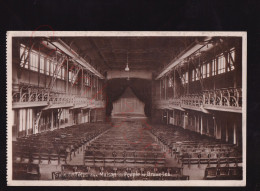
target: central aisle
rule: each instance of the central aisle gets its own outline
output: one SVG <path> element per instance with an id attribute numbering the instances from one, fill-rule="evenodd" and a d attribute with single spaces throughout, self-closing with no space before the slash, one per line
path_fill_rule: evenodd
<path id="1" fill-rule="evenodd" d="M 137 159 L 139 156 L 139 160 L 133 161 L 135 162 L 128 161 L 117 163 L 105 163 L 105 166 L 120 166 L 131 167 L 138 166 L 136 167 L 156 166 L 179 167 L 180 165 L 175 158 L 171 156 L 171 153 L 162 146 L 150 132 L 150 125 L 147 123 L 146 118 L 140 118 L 112 118 L 111 123 L 111 128 L 91 141 L 85 145 L 85 150 L 93 150 L 97 153 L 102 153 L 106 159 L 112 156 L 109 155 L 114 155 L 119 156 L 123 154 L 121 153 L 130 154 L 135 153 Z M 79 153 L 76 154 L 68 164 L 73 165 L 84 165 L 84 150 L 79 150 Z M 159 159 L 155 162 L 151 162 L 155 155 Z M 103 166 L 104 164 L 95 163 L 96 166 Z M 92 165 L 94 164 L 89 164 L 85 163 L 85 165 Z M 143 158 L 147 158 L 145 162 Z"/>

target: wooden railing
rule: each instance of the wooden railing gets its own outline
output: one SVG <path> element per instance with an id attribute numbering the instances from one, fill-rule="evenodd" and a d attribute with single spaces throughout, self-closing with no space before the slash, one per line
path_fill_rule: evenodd
<path id="1" fill-rule="evenodd" d="M 203 103 L 202 102 L 203 98 L 202 100 L 202 95 L 185 95 L 187 96 L 183 96 L 179 99 L 181 99 L 181 105 L 184 106 L 200 107 Z"/>
<path id="2" fill-rule="evenodd" d="M 17 105 L 18 104 L 22 104 L 26 107 L 27 103 L 31 105 L 35 103 L 46 103 L 46 105 L 61 104 L 83 105 L 85 106 L 90 105 L 95 108 L 96 107 L 105 107 L 105 101 L 103 100 L 96 100 L 93 98 L 82 97 L 74 95 L 69 95 L 62 93 L 50 93 L 47 91 L 40 90 L 38 91 L 34 89 L 33 90 L 29 89 L 23 89 L 19 92 L 17 92 L 13 93 L 12 98 L 12 103 Z"/>
<path id="3" fill-rule="evenodd" d="M 182 96 L 179 98 L 170 99 L 164 100 L 155 100 L 155 107 L 158 108 L 162 108 L 169 109 L 173 107 L 180 107 L 192 109 L 199 109 L 202 107 L 206 109 L 211 109 L 215 110 L 224 109 L 229 109 L 230 111 L 235 110 L 242 110 L 242 89 L 240 88 L 225 88 L 227 89 L 223 89 L 204 91 L 203 94 L 198 94 L 196 95 L 194 94 Z"/>
<path id="4" fill-rule="evenodd" d="M 225 88 L 227 89 L 222 89 L 211 91 L 204 91 L 203 94 L 203 104 L 205 105 L 218 106 L 237 107 L 242 107 L 242 89 L 240 88 Z"/>

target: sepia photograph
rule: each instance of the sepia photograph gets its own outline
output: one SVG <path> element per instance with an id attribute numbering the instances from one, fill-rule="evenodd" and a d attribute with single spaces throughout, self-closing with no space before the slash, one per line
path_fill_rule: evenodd
<path id="1" fill-rule="evenodd" d="M 11 186 L 132 186 L 246 186 L 246 108 L 247 32 L 241 32 L 123 32 L 53 31 L 50 27 L 50 31 L 7 31 L 7 184 Z"/>

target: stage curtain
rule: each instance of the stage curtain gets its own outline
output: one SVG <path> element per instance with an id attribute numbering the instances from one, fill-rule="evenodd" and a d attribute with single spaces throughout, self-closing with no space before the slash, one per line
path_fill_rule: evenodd
<path id="1" fill-rule="evenodd" d="M 151 97 L 152 99 L 151 93 L 152 87 L 151 82 L 150 80 L 138 79 L 131 79 L 131 83 L 129 85 L 133 92 L 136 96 L 139 99 L 145 104 L 144 111 L 147 117 L 150 117 L 151 115 L 151 103 L 152 105 Z"/>
<path id="2" fill-rule="evenodd" d="M 144 111 L 147 117 L 151 116 L 151 96 L 152 84 L 151 80 L 140 79 L 134 78 L 129 79 L 131 80 L 123 79 L 112 79 L 107 81 L 107 86 L 106 90 L 107 94 L 107 103 L 106 112 L 107 116 L 110 116 L 113 108 L 113 102 L 118 100 L 122 95 L 127 87 L 130 87 L 131 89 L 138 99 L 140 99 L 145 105 Z"/>
<path id="3" fill-rule="evenodd" d="M 107 81 L 106 94 L 106 115 L 109 116 L 110 116 L 113 109 L 113 102 L 117 101 L 122 95 L 127 87 L 127 81 L 122 79 L 112 79 Z"/>

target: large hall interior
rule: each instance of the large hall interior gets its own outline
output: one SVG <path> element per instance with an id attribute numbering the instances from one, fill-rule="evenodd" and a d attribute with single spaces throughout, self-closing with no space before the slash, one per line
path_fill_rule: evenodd
<path id="1" fill-rule="evenodd" d="M 43 36 L 31 37 L 12 37 L 12 98 L 12 171 L 12 180 L 173 180 L 243 180 L 243 144 L 242 97 L 242 37 L 212 36 Z"/>

